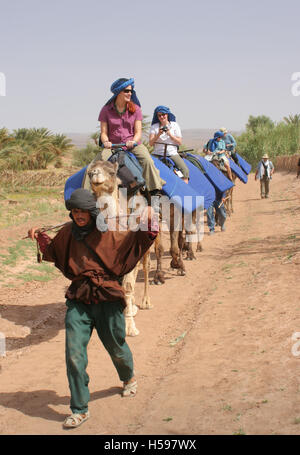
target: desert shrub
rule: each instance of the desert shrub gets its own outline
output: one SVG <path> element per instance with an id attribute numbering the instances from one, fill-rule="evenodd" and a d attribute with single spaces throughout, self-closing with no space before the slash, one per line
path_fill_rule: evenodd
<path id="1" fill-rule="evenodd" d="M 261 158 L 262 155 L 266 153 L 273 159 L 278 156 L 295 154 L 299 150 L 300 142 L 300 129 L 298 124 L 279 122 L 277 125 L 267 122 L 265 116 L 261 116 L 264 120 L 261 125 L 256 123 L 252 120 L 251 128 L 248 128 L 248 122 L 246 132 L 237 137 L 237 150 L 249 163 L 255 166 Z M 252 126 L 254 122 L 255 127 Z"/>
<path id="2" fill-rule="evenodd" d="M 100 150 L 99 147 L 94 144 L 87 144 L 85 148 L 78 149 L 74 150 L 73 155 L 73 162 L 74 166 L 83 167 L 89 164 L 95 157 Z"/>
<path id="3" fill-rule="evenodd" d="M 51 162 L 59 165 L 61 158 L 67 151 L 72 150 L 73 146 L 70 139 L 61 134 L 54 134 L 45 128 L 29 128 L 31 129 L 22 128 L 15 130 L 10 135 L 4 128 L 0 132 L 0 171 L 7 170 L 12 170 L 16 171 L 25 170 L 29 170 L 46 169 Z"/>

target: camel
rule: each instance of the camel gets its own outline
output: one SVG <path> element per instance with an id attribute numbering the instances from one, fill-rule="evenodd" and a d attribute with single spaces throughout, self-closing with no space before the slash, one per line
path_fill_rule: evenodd
<path id="1" fill-rule="evenodd" d="M 234 212 L 233 207 L 233 192 L 234 186 L 232 187 L 226 191 L 226 195 L 224 203 L 225 208 L 228 215 L 229 216 Z M 216 155 L 213 155 L 212 160 L 211 162 L 230 180 L 226 169 L 222 164 L 217 158 Z M 236 178 L 237 178 L 236 174 L 232 171 L 231 170 L 232 177 L 232 181 L 235 185 Z"/>
<path id="2" fill-rule="evenodd" d="M 115 228 L 112 223 L 122 223 L 122 219 L 118 217 L 121 207 L 127 206 L 128 200 L 122 202 L 123 193 L 117 189 L 121 181 L 117 178 L 118 163 L 112 163 L 108 161 L 96 160 L 89 165 L 88 170 L 89 184 L 98 201 L 100 210 L 105 210 L 106 218 L 108 226 Z M 139 334 L 134 318 L 138 310 L 134 296 L 136 280 L 140 262 L 133 271 L 123 277 L 122 285 L 125 292 L 126 306 L 124 313 L 126 324 L 126 336 L 135 336 Z M 178 275 L 185 275 L 185 269 L 182 257 L 182 253 L 184 246 L 184 242 L 182 230 L 178 222 L 181 218 L 176 216 L 176 210 L 171 203 L 170 210 L 170 225 L 171 253 L 172 257 L 171 266 L 178 269 Z M 153 307 L 151 303 L 149 292 L 150 250 L 147 251 L 142 260 L 144 275 L 144 293 L 142 301 L 138 306 L 141 309 L 149 309 Z M 160 229 L 154 243 L 154 247 L 157 260 L 157 267 L 155 273 L 153 282 L 157 284 L 164 283 L 164 274 L 162 268 L 162 262 L 163 248 L 161 240 L 161 221 L 160 223 Z M 196 259 L 192 249 L 192 244 L 189 240 L 187 243 L 188 247 L 187 256 L 190 259 Z M 193 228 L 186 231 L 188 241 L 190 236 L 194 234 Z M 108 204 L 104 203 L 107 196 Z M 84 186 L 87 187 L 87 182 L 84 182 Z M 125 213 L 121 216 L 128 217 Z M 198 251 L 201 245 L 199 242 Z M 193 213 L 193 222 L 195 217 Z"/>
<path id="3" fill-rule="evenodd" d="M 184 262 L 184 252 L 186 252 L 185 260 L 192 260 L 196 259 L 193 249 L 193 243 L 196 242 L 197 246 L 196 251 L 202 251 L 202 245 L 200 239 L 200 233 L 199 226 L 200 220 L 197 211 L 194 211 L 190 216 L 185 219 L 182 215 L 181 210 L 169 201 L 166 201 L 167 197 L 166 196 L 161 198 L 162 210 L 162 218 L 167 224 L 170 235 L 170 254 L 172 258 L 170 264 L 171 268 L 177 269 L 177 274 L 181 276 L 185 276 L 186 272 Z M 164 273 L 162 269 L 162 258 L 164 250 L 161 238 L 161 223 L 160 225 L 160 235 L 157 237 L 155 245 L 155 251 L 157 263 L 157 266 L 153 281 L 154 284 L 164 284 Z"/>
<path id="4" fill-rule="evenodd" d="M 123 224 L 127 224 L 128 213 L 123 213 L 120 218 L 120 207 L 127 207 L 127 200 L 122 200 L 124 194 L 117 189 L 121 182 L 117 176 L 118 163 L 112 163 L 108 161 L 97 160 L 92 162 L 88 168 L 88 174 L 90 187 L 97 199 L 100 210 L 105 211 L 106 219 L 109 228 L 117 228 Z M 134 293 L 136 280 L 140 264 L 139 262 L 134 270 L 123 277 L 122 285 L 125 292 L 126 306 L 124 313 L 126 324 L 126 336 L 135 336 L 140 333 L 135 324 L 134 317 L 137 312 L 137 307 L 135 303 Z M 144 293 L 142 301 L 138 308 L 142 309 L 149 309 L 153 307 L 150 301 L 149 288 L 150 253 L 149 249 L 142 259 L 144 275 Z M 87 187 L 86 181 L 83 186 Z"/>

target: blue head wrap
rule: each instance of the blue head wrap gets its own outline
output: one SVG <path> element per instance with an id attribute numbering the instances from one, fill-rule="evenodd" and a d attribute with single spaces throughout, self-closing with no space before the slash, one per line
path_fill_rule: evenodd
<path id="1" fill-rule="evenodd" d="M 221 138 L 219 137 L 224 137 L 224 132 L 223 132 L 219 130 L 214 134 L 214 139 Z"/>
<path id="2" fill-rule="evenodd" d="M 172 114 L 169 108 L 165 106 L 161 105 L 155 108 L 151 125 L 152 125 L 155 123 L 159 123 L 158 114 L 157 116 L 158 112 L 169 114 L 168 115 L 168 120 L 171 121 L 176 121 L 176 118 L 174 114 Z"/>
<path id="3" fill-rule="evenodd" d="M 113 101 L 117 97 L 120 92 L 130 85 L 132 85 L 131 86 L 133 90 L 131 97 L 131 101 L 139 106 L 141 106 L 134 89 L 134 79 L 132 78 L 129 79 L 121 78 L 119 79 L 118 79 L 111 85 L 110 89 L 113 94 L 113 95 L 106 103 L 106 105 Z"/>
<path id="4" fill-rule="evenodd" d="M 217 139 L 225 136 L 223 132 L 218 130 L 214 135 L 214 138 L 209 141 L 209 150 L 213 153 L 217 146 Z"/>

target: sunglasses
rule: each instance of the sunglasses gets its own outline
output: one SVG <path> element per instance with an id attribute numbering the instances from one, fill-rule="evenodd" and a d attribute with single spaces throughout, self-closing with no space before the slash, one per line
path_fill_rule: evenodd
<path id="1" fill-rule="evenodd" d="M 168 114 L 166 113 L 158 113 L 159 118 L 160 116 L 164 116 Z"/>
<path id="2" fill-rule="evenodd" d="M 131 89 L 124 89 L 123 92 L 126 93 L 133 93 L 133 90 Z"/>

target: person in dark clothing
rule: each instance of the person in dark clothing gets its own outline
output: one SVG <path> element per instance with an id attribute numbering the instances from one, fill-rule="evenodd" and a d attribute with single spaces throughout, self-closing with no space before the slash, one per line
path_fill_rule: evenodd
<path id="1" fill-rule="evenodd" d="M 141 218 L 139 231 L 109 231 L 102 215 L 97 207 L 94 195 L 86 189 L 81 188 L 74 191 L 66 203 L 66 207 L 70 212 L 71 222 L 65 224 L 52 240 L 46 233 L 31 227 L 27 234 L 32 240 L 37 239 L 44 260 L 52 262 L 72 282 L 65 294 L 67 310 L 65 319 L 66 339 L 66 357 L 67 373 L 71 395 L 70 408 L 73 413 L 64 420 L 63 428 L 76 428 L 90 417 L 88 409 L 89 396 L 87 366 L 87 346 L 94 328 L 96 329 L 99 337 L 110 356 L 120 379 L 123 383 L 123 396 L 135 396 L 137 389 L 137 382 L 134 376 L 132 353 L 125 340 L 125 322 L 123 311 L 126 304 L 124 291 L 120 283 L 120 277 L 130 272 L 153 243 L 158 231 L 152 220 L 153 210 L 147 206 Z"/>

